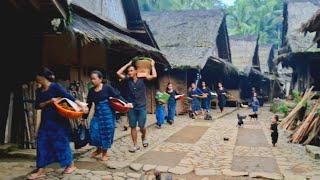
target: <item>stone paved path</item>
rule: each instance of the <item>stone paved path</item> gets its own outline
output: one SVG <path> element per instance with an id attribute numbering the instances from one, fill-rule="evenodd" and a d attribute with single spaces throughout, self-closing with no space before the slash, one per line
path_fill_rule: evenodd
<path id="1" fill-rule="evenodd" d="M 109 152 L 110 160 L 106 163 L 88 157 L 89 153 L 84 154 L 75 160 L 78 169 L 74 174 L 66 176 L 61 175 L 61 171 L 56 164 L 47 169 L 49 173 L 45 179 L 113 179 L 117 180 L 128 179 L 145 179 L 150 180 L 155 178 L 154 173 L 156 171 L 161 172 L 162 180 L 169 176 L 173 179 L 207 180 L 212 179 L 216 180 L 223 179 L 250 179 L 254 177 L 262 177 L 272 179 L 319 179 L 320 169 L 320 161 L 312 159 L 308 156 L 302 146 L 287 143 L 287 135 L 280 130 L 280 134 L 279 142 L 277 147 L 271 147 L 271 141 L 269 128 L 270 124 L 270 119 L 272 115 L 266 107 L 261 110 L 258 121 L 245 120 L 245 125 L 241 128 L 236 127 L 237 122 L 236 117 L 236 113 L 246 114 L 250 113 L 250 109 L 240 109 L 234 112 L 232 108 L 228 108 L 225 117 L 213 110 L 214 121 L 207 121 L 199 119 L 194 120 L 190 119 L 186 116 L 178 116 L 174 125 L 172 126 L 166 124 L 162 129 L 158 129 L 153 126 L 148 128 L 148 135 L 150 143 L 149 147 L 134 154 L 127 152 L 131 145 L 131 141 L 130 136 L 125 135 L 121 138 L 116 140 L 112 148 Z M 13 159 L 0 159 L 0 179 L 24 179 L 27 172 L 31 171 L 34 167 L 34 162 L 29 160 Z"/>

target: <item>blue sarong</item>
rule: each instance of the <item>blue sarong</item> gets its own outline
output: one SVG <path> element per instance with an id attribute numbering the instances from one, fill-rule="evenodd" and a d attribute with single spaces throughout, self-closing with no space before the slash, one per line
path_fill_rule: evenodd
<path id="1" fill-rule="evenodd" d="M 164 107 L 163 105 L 157 104 L 156 107 L 156 117 L 157 123 L 158 125 L 162 125 L 164 122 L 165 117 L 163 116 L 165 116 Z"/>
<path id="2" fill-rule="evenodd" d="M 114 113 L 109 104 L 107 100 L 99 102 L 96 106 L 94 116 L 91 121 L 90 124 L 90 135 L 91 139 L 90 144 L 97 147 L 101 147 L 104 151 L 110 149 L 113 143 L 114 136 L 115 130 L 115 118 Z"/>
<path id="3" fill-rule="evenodd" d="M 169 99 L 168 104 L 167 106 L 168 110 L 167 120 L 170 121 L 174 121 L 175 116 L 176 112 L 176 101 L 175 99 L 171 100 L 173 99 Z"/>

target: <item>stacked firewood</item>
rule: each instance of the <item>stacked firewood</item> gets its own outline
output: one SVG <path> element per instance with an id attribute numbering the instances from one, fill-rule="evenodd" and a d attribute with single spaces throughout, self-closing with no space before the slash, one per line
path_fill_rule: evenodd
<path id="1" fill-rule="evenodd" d="M 291 140 L 294 143 L 299 143 L 308 144 L 313 140 L 316 138 L 320 131 L 320 117 L 318 113 L 320 106 L 320 101 L 316 101 L 318 102 L 315 102 L 310 112 L 305 119 L 293 134 Z"/>
<path id="2" fill-rule="evenodd" d="M 315 92 L 312 92 L 313 87 L 311 87 L 311 88 L 307 90 L 301 100 L 285 118 L 281 121 L 280 125 L 283 129 L 288 130 L 293 130 L 297 127 L 297 123 L 299 119 L 299 115 L 300 111 L 302 111 L 304 107 L 305 107 L 307 102 L 311 100 L 316 94 Z"/>

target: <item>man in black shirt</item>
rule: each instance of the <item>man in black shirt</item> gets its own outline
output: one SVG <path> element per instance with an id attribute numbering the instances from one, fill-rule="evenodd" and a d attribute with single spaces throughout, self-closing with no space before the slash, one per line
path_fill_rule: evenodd
<path id="1" fill-rule="evenodd" d="M 133 104 L 133 108 L 128 113 L 129 120 L 129 124 L 131 128 L 131 134 L 134 146 L 129 151 L 133 153 L 141 148 L 137 145 L 137 132 L 136 127 L 138 125 L 142 134 L 141 139 L 142 137 L 142 142 L 144 147 L 148 147 L 148 142 L 146 136 L 146 130 L 145 126 L 147 117 L 146 118 L 147 113 L 146 106 L 146 86 L 144 80 L 151 80 L 157 78 L 157 73 L 155 67 L 155 63 L 152 59 L 151 64 L 152 68 L 151 71 L 151 75 L 149 75 L 145 78 L 139 78 L 137 75 L 137 68 L 133 65 L 131 61 L 118 70 L 117 74 L 121 79 L 126 81 L 128 94 L 127 98 L 129 102 Z M 127 69 L 127 75 L 124 73 Z"/>

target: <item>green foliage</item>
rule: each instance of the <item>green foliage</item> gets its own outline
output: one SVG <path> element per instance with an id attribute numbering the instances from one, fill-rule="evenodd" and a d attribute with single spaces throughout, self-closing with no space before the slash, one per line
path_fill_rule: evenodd
<path id="1" fill-rule="evenodd" d="M 285 117 L 286 116 L 287 116 L 290 110 L 291 109 L 293 109 L 286 104 L 284 103 L 273 103 L 271 107 L 270 111 L 274 113 L 283 113 Z"/>
<path id="2" fill-rule="evenodd" d="M 211 9 L 215 7 L 224 7 L 224 4 L 222 3 L 218 0 L 139 0 L 139 5 L 141 10 L 146 11 L 158 11 L 177 10 L 181 10 L 200 9 Z"/>
<path id="3" fill-rule="evenodd" d="M 283 0 L 236 0 L 233 6 L 228 7 L 227 11 L 229 15 L 227 21 L 230 35 L 260 35 L 260 43 L 263 44 L 271 43 L 274 44 L 279 44 L 281 39 L 280 39 L 283 17 L 282 19 Z"/>
<path id="4" fill-rule="evenodd" d="M 301 100 L 300 92 L 297 90 L 293 90 L 292 93 L 293 100 L 297 103 L 299 103 Z"/>
<path id="5" fill-rule="evenodd" d="M 289 111 L 289 107 L 285 104 L 279 104 L 277 108 L 277 112 L 280 112 L 284 114 L 284 116 L 287 116 Z"/>

